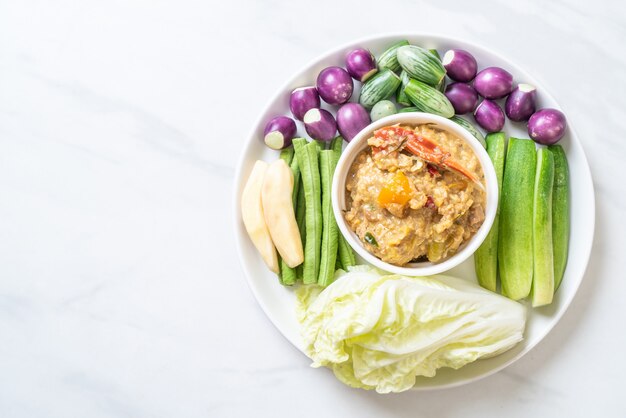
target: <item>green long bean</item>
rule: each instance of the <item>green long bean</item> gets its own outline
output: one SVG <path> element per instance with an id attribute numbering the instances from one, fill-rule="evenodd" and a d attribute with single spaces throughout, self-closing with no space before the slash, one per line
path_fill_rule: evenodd
<path id="1" fill-rule="evenodd" d="M 306 234 L 304 254 L 303 279 L 303 284 L 312 284 L 317 282 L 320 267 L 321 249 L 322 221 L 321 198 L 321 183 L 318 159 L 319 149 L 318 145 L 314 142 L 307 144 L 305 139 L 296 137 L 293 141 L 295 151 L 300 167 L 304 191 L 306 208 L 305 215 Z"/>
<path id="2" fill-rule="evenodd" d="M 339 261 L 338 263 L 345 271 L 348 267 L 356 265 L 356 260 L 353 251 L 343 236 L 339 232 L 338 237 L 338 255 L 337 257 Z M 344 139 L 340 136 L 338 136 L 331 141 L 330 148 L 335 153 L 335 157 L 338 162 L 342 152 L 343 143 Z"/>
<path id="3" fill-rule="evenodd" d="M 337 255 L 339 231 L 333 212 L 331 202 L 331 189 L 333 176 L 337 163 L 336 153 L 332 150 L 325 150 L 320 152 L 320 166 L 321 178 L 322 200 L 322 219 L 323 223 L 322 232 L 320 269 L 318 280 L 318 284 L 323 287 L 328 286 L 333 280 Z"/>

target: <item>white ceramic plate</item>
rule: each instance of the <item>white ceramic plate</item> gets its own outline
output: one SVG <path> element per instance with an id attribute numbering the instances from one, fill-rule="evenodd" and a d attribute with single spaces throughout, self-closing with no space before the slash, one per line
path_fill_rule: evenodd
<path id="1" fill-rule="evenodd" d="M 516 82 L 522 82 L 536 85 L 538 93 L 538 108 L 546 107 L 559 108 L 558 104 L 543 86 L 521 68 L 504 57 L 483 47 L 453 38 L 420 34 L 394 34 L 364 39 L 345 45 L 318 58 L 304 68 L 283 86 L 265 108 L 246 140 L 238 166 L 234 190 L 234 218 L 237 247 L 243 268 L 251 289 L 262 308 L 272 322 L 289 341 L 302 351 L 303 347 L 295 314 L 295 299 L 293 290 L 280 285 L 275 275 L 268 270 L 247 236 L 240 215 L 240 201 L 241 191 L 256 159 L 272 161 L 278 158 L 278 154 L 265 146 L 262 139 L 264 125 L 271 117 L 282 114 L 289 115 L 288 101 L 290 92 L 295 88 L 307 85 L 314 85 L 317 75 L 323 68 L 333 65 L 343 66 L 346 53 L 357 47 L 367 47 L 376 57 L 389 45 L 401 39 L 407 39 L 410 43 L 429 48 L 436 48 L 442 55 L 447 49 L 458 48 L 469 50 L 478 61 L 480 69 L 490 66 L 499 66 L 512 73 Z M 434 378 L 418 378 L 415 389 L 445 388 L 462 385 L 497 372 L 520 358 L 540 342 L 557 323 L 569 305 L 578 289 L 587 265 L 593 239 L 595 212 L 593 184 L 584 152 L 574 130 L 576 121 L 569 120 L 567 135 L 560 142 L 566 152 L 570 168 L 571 229 L 569 258 L 563 281 L 551 305 L 538 309 L 530 309 L 524 340 L 508 352 L 490 359 L 477 361 L 458 370 L 441 369 Z M 445 273 L 476 281 L 471 257 L 466 262 Z M 510 136 L 528 138 L 524 125 L 507 122 L 503 130 Z M 299 136 L 306 136 L 303 125 L 298 123 Z M 351 100 L 358 100 L 358 89 L 355 82 L 355 92 Z"/>

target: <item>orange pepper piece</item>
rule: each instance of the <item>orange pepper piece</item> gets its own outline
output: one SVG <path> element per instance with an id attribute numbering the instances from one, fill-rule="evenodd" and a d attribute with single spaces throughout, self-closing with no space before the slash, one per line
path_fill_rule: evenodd
<path id="1" fill-rule="evenodd" d="M 384 207 L 391 203 L 395 203 L 404 205 L 410 201 L 412 193 L 410 186 L 409 180 L 402 171 L 397 171 L 392 180 L 383 187 L 380 192 L 377 199 L 379 204 Z"/>

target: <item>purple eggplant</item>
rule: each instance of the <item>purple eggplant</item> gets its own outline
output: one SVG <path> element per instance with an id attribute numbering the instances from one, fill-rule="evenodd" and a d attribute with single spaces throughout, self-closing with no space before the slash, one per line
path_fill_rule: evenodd
<path id="1" fill-rule="evenodd" d="M 546 145 L 551 145 L 556 143 L 564 136 L 567 126 L 567 122 L 564 114 L 558 110 L 547 108 L 535 112 L 530 118 L 528 122 L 528 133 L 531 139 L 538 143 Z"/>
<path id="2" fill-rule="evenodd" d="M 291 146 L 292 140 L 296 133 L 296 125 L 292 118 L 285 116 L 279 116 L 270 120 L 266 125 L 264 131 L 264 143 L 270 148 L 278 150 Z"/>
<path id="3" fill-rule="evenodd" d="M 345 140 L 349 142 L 363 129 L 371 123 L 370 116 L 365 108 L 361 105 L 357 103 L 346 103 L 337 111 L 337 120 L 338 130 Z"/>
<path id="4" fill-rule="evenodd" d="M 477 63 L 474 57 L 467 51 L 459 49 L 453 49 L 446 52 L 443 58 L 442 63 L 446 70 L 448 76 L 455 81 L 464 82 L 469 82 L 476 76 L 477 70 Z"/>
<path id="5" fill-rule="evenodd" d="M 319 108 L 321 105 L 320 98 L 316 87 L 312 86 L 306 86 L 308 87 L 303 87 L 293 90 L 290 96 L 289 106 L 292 113 L 295 118 L 302 121 L 305 113 L 312 108 Z"/>
<path id="6" fill-rule="evenodd" d="M 347 71 L 339 67 L 334 66 L 332 67 L 327 67 L 319 73 L 317 80 L 317 89 L 322 99 L 329 104 L 334 105 L 343 104 L 349 100 L 353 91 L 353 81 Z"/>
<path id="7" fill-rule="evenodd" d="M 536 90 L 534 86 L 527 84 L 519 84 L 509 95 L 506 100 L 505 107 L 505 113 L 510 120 L 519 122 L 528 120 L 535 111 L 535 106 Z"/>
<path id="8" fill-rule="evenodd" d="M 505 122 L 505 116 L 503 111 L 499 105 L 494 101 L 485 98 L 478 106 L 474 112 L 474 118 L 479 125 L 489 133 L 501 131 Z"/>
<path id="9" fill-rule="evenodd" d="M 473 87 L 467 84 L 459 82 L 455 82 L 447 86 L 445 90 L 445 95 L 451 103 L 454 108 L 456 114 L 464 114 L 473 112 L 477 105 L 479 100 L 478 94 Z"/>
<path id="10" fill-rule="evenodd" d="M 331 113 L 324 109 L 313 108 L 306 113 L 303 119 L 306 131 L 312 139 L 323 141 L 329 141 L 334 138 L 337 130 L 337 125 L 335 120 Z"/>
<path id="11" fill-rule="evenodd" d="M 474 87 L 481 96 L 487 99 L 499 99 L 504 97 L 511 92 L 513 84 L 513 78 L 511 74 L 502 68 L 496 67 L 488 67 L 479 72 L 474 79 Z"/>
<path id="12" fill-rule="evenodd" d="M 348 53 L 346 57 L 346 68 L 351 77 L 361 82 L 364 82 L 378 71 L 374 57 L 368 49 L 358 48 Z"/>

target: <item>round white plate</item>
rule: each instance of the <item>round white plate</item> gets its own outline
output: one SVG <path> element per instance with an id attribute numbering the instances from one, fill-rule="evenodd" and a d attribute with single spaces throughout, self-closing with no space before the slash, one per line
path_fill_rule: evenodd
<path id="1" fill-rule="evenodd" d="M 324 68 L 332 65 L 343 66 L 346 53 L 357 47 L 368 48 L 376 57 L 389 45 L 401 39 L 407 39 L 410 43 L 429 48 L 435 48 L 442 54 L 450 48 L 466 49 L 474 55 L 481 69 L 490 66 L 499 66 L 512 73 L 516 83 L 522 82 L 536 85 L 538 93 L 538 108 L 546 107 L 559 108 L 558 104 L 543 86 L 521 68 L 504 57 L 483 47 L 453 38 L 420 34 L 394 34 L 364 39 L 345 45 L 318 58 L 305 67 L 281 88 L 263 111 L 245 142 L 242 155 L 238 164 L 234 190 L 234 218 L 237 247 L 243 268 L 251 289 L 262 308 L 272 322 L 289 341 L 302 351 L 303 346 L 295 313 L 295 298 L 293 290 L 280 285 L 276 276 L 268 270 L 246 234 L 240 215 L 240 196 L 255 159 L 272 161 L 278 158 L 278 152 L 269 149 L 263 144 L 262 135 L 265 122 L 275 115 L 290 115 L 288 104 L 290 92 L 295 88 L 307 85 L 314 85 L 318 73 Z M 465 384 L 497 372 L 520 358 L 541 341 L 560 319 L 572 300 L 578 289 L 586 268 L 593 240 L 595 213 L 594 191 L 591 176 L 584 152 L 573 128 L 575 121 L 568 120 L 569 124 L 566 136 L 560 141 L 566 152 L 570 169 L 571 231 L 568 263 L 562 283 L 552 304 L 538 309 L 529 308 L 529 315 L 524 340 L 512 349 L 494 358 L 476 361 L 458 370 L 443 368 L 432 378 L 418 378 L 415 389 L 446 388 Z M 445 273 L 475 281 L 473 262 L 471 258 L 462 264 Z M 507 121 L 504 130 L 508 136 L 529 138 L 524 125 Z M 355 82 L 355 91 L 350 101 L 357 101 L 359 83 Z M 304 127 L 298 121 L 298 135 L 307 136 Z"/>

